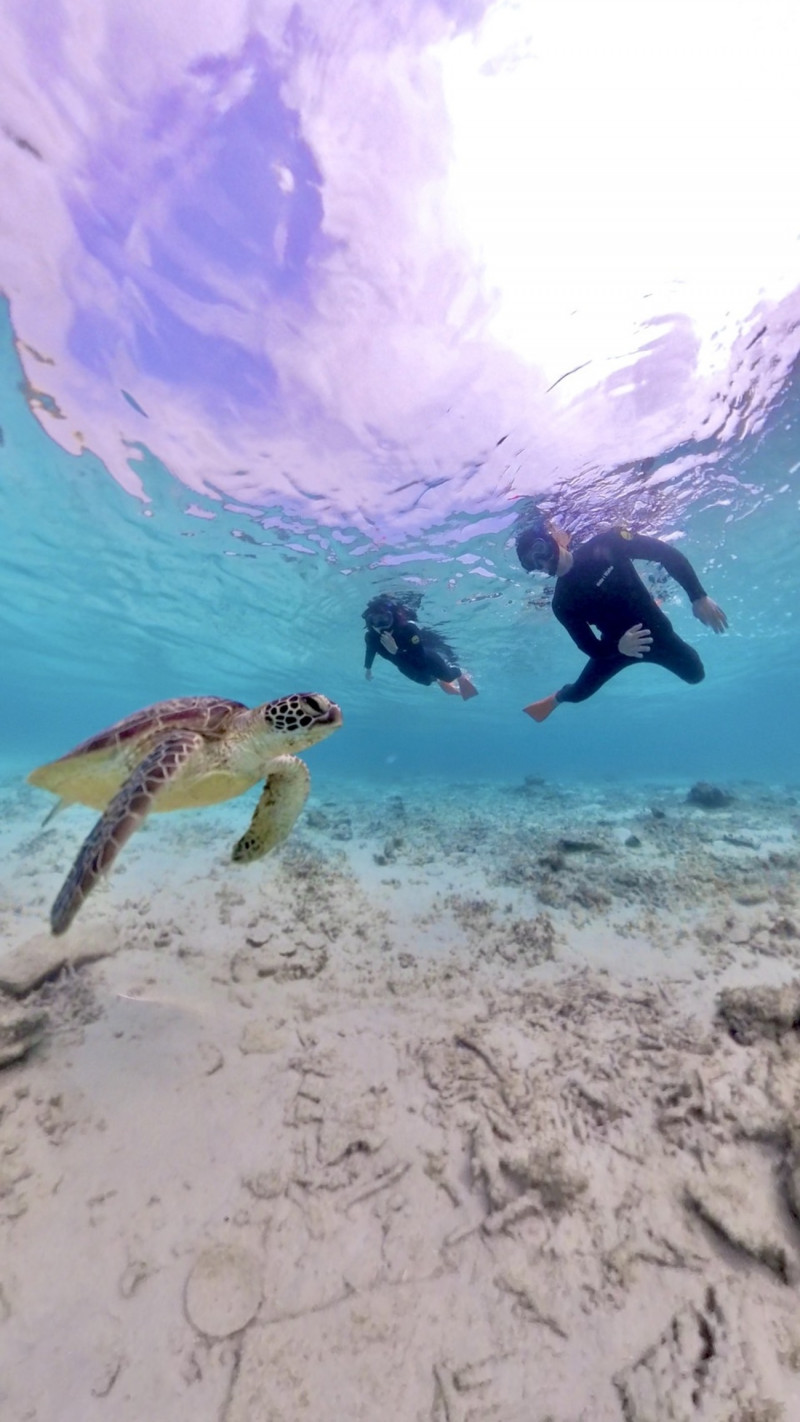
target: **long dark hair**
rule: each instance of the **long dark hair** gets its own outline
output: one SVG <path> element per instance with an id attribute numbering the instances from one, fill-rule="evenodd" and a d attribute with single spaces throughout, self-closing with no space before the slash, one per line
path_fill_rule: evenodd
<path id="1" fill-rule="evenodd" d="M 418 611 L 422 601 L 422 593 L 404 591 L 398 594 L 386 592 L 376 594 L 368 603 L 362 614 L 363 620 L 369 624 L 375 613 L 389 613 L 395 621 L 401 623 L 415 620 Z"/>
<path id="2" fill-rule="evenodd" d="M 415 621 L 423 599 L 423 594 L 419 592 L 404 590 L 399 593 L 379 593 L 372 598 L 362 613 L 362 617 L 369 627 L 374 613 L 388 612 L 396 625 L 402 626 L 410 621 Z M 429 627 L 420 627 L 419 632 L 421 644 L 427 650 L 437 651 L 451 660 L 456 661 L 456 654 L 447 639 L 438 631 Z"/>

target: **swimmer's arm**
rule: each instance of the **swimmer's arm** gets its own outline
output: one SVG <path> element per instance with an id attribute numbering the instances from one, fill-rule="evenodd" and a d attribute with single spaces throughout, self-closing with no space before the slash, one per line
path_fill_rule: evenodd
<path id="1" fill-rule="evenodd" d="M 728 626 L 728 620 L 722 609 L 707 594 L 690 562 L 679 550 L 657 539 L 643 535 L 632 535 L 623 540 L 631 558 L 642 558 L 659 562 L 684 590 L 691 601 L 694 616 L 717 633 L 723 632 Z"/>
<path id="2" fill-rule="evenodd" d="M 591 658 L 603 658 L 616 653 L 616 648 L 613 643 L 605 643 L 595 634 L 587 621 L 579 616 L 568 613 L 556 612 L 557 618 L 565 628 L 574 642 L 585 655 Z"/>
<path id="3" fill-rule="evenodd" d="M 675 547 L 651 536 L 636 534 L 632 534 L 626 537 L 620 535 L 621 550 L 632 559 L 643 559 L 660 564 L 665 570 L 683 589 L 693 604 L 707 595 L 694 569 L 688 559 Z"/>

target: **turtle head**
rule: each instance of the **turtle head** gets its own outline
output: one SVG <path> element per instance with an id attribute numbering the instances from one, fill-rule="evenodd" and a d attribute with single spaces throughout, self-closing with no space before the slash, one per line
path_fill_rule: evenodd
<path id="1" fill-rule="evenodd" d="M 260 718 L 271 738 L 274 736 L 280 740 L 280 750 L 290 753 L 301 750 L 325 738 L 342 725 L 342 714 L 338 705 L 322 694 L 314 693 L 299 693 L 266 703 L 253 714 Z"/>

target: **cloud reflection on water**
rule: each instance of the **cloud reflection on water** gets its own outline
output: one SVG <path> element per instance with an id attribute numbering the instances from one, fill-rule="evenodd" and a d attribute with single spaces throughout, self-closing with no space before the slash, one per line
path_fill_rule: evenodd
<path id="1" fill-rule="evenodd" d="M 562 484 L 614 508 L 648 496 L 650 509 L 674 511 L 724 471 L 722 456 L 762 421 L 797 352 L 796 244 L 800 202 L 792 182 L 795 6 L 775 0 L 676 8 L 665 0 L 544 0 L 539 4 L 306 0 L 305 4 L 124 3 L 110 0 L 90 14 L 59 0 L 32 8 L 17 0 L 4 19 L 3 181 L 21 200 L 3 216 L 0 268 L 40 420 L 66 450 L 93 449 L 124 488 L 146 498 L 137 451 L 149 449 L 187 489 L 242 508 L 273 508 L 393 541 L 440 526 L 452 515 L 497 512 L 513 496 Z"/>

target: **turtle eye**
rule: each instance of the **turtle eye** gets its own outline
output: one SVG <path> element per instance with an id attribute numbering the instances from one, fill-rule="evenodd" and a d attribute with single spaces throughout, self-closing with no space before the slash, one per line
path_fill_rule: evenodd
<path id="1" fill-rule="evenodd" d="M 323 708 L 318 698 L 312 695 L 307 695 L 305 699 L 307 705 L 315 715 L 319 715 L 323 714 Z"/>

